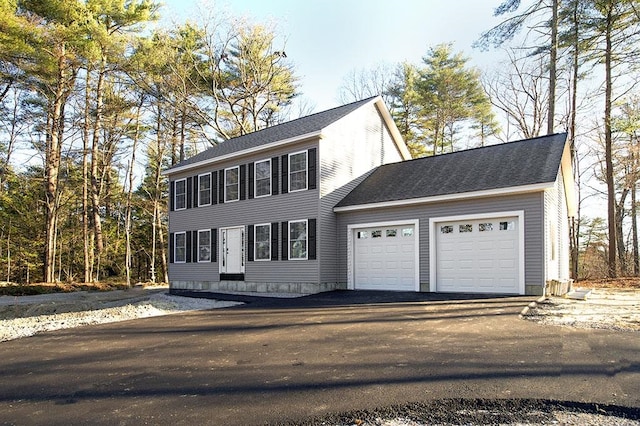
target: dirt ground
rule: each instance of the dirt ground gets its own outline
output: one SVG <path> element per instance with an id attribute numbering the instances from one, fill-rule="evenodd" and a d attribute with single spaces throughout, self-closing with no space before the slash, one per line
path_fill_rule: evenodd
<path id="1" fill-rule="evenodd" d="M 580 328 L 609 329 L 621 331 L 640 331 L 640 278 L 621 278 L 617 279 L 606 279 L 586 281 L 581 281 L 574 284 L 574 290 L 581 291 L 576 297 L 585 294 L 584 299 L 575 299 L 568 295 L 561 297 L 552 296 L 538 302 L 526 312 L 523 318 L 544 324 Z"/>

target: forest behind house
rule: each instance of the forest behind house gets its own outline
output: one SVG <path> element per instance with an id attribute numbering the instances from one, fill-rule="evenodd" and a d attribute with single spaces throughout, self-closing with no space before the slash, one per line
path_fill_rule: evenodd
<path id="1" fill-rule="evenodd" d="M 314 112 L 313 102 L 306 99 L 295 66 L 275 25 L 256 23 L 203 6 L 197 22 L 186 22 L 164 29 L 159 23 L 162 6 L 149 0 L 0 0 L 0 281 L 21 283 L 40 282 L 167 282 L 167 182 L 161 171 L 196 153 L 229 139 Z M 640 0 L 505 0 L 493 11 L 501 23 L 478 36 L 474 52 L 501 48 L 506 60 L 490 71 L 470 67 L 468 57 L 448 43 L 427 47 L 421 63 L 388 64 L 353 70 L 335 92 L 343 104 L 381 93 L 414 157 L 567 131 L 571 146 L 581 205 L 579 216 L 571 219 L 571 266 L 574 279 L 640 275 L 637 220 L 637 188 L 640 175 L 640 95 L 638 91 Z M 591 216 L 582 206 L 606 204 L 606 217 Z"/>

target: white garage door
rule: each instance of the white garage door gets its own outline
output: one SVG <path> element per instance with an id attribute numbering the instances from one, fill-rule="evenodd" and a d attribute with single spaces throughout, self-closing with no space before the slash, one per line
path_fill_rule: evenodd
<path id="1" fill-rule="evenodd" d="M 497 293 L 519 294 L 519 247 L 518 216 L 477 220 L 468 220 L 436 223 L 437 244 L 436 261 L 436 283 L 437 291 L 444 292 Z"/>
<path id="2" fill-rule="evenodd" d="M 383 290 L 416 291 L 416 244 L 415 227 L 412 223 L 407 225 L 371 227 L 354 229 L 354 285 L 356 289 Z"/>

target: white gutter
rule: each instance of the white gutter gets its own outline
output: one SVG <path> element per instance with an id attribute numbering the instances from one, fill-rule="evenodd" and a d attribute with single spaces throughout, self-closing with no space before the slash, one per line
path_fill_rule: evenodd
<path id="1" fill-rule="evenodd" d="M 195 168 L 212 164 L 233 158 L 254 153 L 255 152 L 266 150 L 284 145 L 303 141 L 314 138 L 322 138 L 322 131 L 321 130 L 302 135 L 261 145 L 243 150 L 237 151 L 186 165 L 177 167 L 162 171 L 162 175 L 170 175 Z"/>
<path id="2" fill-rule="evenodd" d="M 520 194 L 534 192 L 543 191 L 554 187 L 554 182 L 549 183 L 544 183 L 497 189 L 468 192 L 427 197 L 415 198 L 374 203 L 362 204 L 350 206 L 334 207 L 333 212 L 342 212 L 357 211 L 402 206 L 408 206 L 466 199 L 484 198 L 494 196 L 499 196 Z"/>

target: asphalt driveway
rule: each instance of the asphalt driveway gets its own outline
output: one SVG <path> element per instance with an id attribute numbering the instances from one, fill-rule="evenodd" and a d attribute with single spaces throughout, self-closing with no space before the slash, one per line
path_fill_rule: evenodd
<path id="1" fill-rule="evenodd" d="M 373 292 L 335 292 L 296 299 L 253 299 L 245 306 L 63 330 L 0 344 L 0 424 L 187 424 L 250 425 L 302 419 L 321 414 L 446 398 L 544 398 L 640 407 L 640 339 L 637 333 L 574 329 L 540 325 L 517 317 L 533 297 L 485 297 Z"/>

